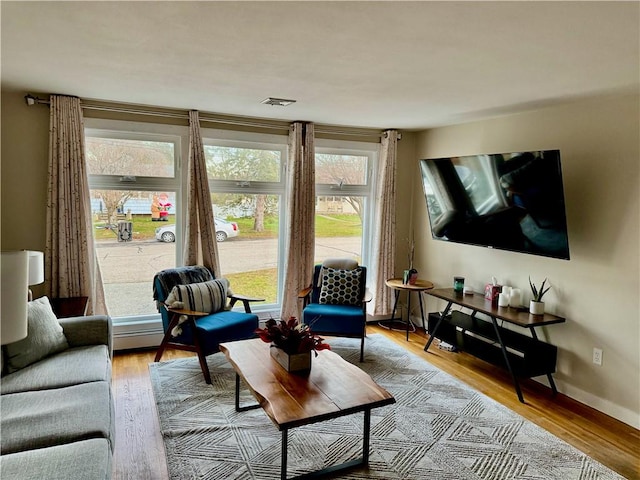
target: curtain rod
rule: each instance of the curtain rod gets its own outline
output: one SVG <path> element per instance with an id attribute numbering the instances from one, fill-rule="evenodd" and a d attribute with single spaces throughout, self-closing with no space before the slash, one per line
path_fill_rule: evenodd
<path id="1" fill-rule="evenodd" d="M 81 109 L 88 110 L 142 115 L 189 120 L 189 110 L 146 106 L 134 104 L 111 102 L 87 99 L 81 99 Z M 288 130 L 292 121 L 275 120 L 227 115 L 210 112 L 200 112 L 200 118 L 201 122 L 266 129 L 276 129 Z M 320 134 L 339 135 L 359 137 L 366 137 L 379 139 L 386 134 L 381 129 L 358 128 L 342 126 L 315 124 L 315 132 Z M 27 93 L 25 97 L 26 104 L 30 106 L 37 104 L 50 105 L 50 101 Z"/>

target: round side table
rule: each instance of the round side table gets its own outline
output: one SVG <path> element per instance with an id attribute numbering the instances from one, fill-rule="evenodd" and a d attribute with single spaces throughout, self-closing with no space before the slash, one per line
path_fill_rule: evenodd
<path id="1" fill-rule="evenodd" d="M 385 285 L 395 291 L 395 298 L 391 320 L 378 322 L 381 327 L 391 329 L 394 322 L 396 321 L 395 314 L 400 294 L 403 290 L 407 292 L 407 320 L 405 322 L 400 318 L 401 323 L 406 323 L 406 340 L 408 341 L 409 337 L 409 331 L 415 331 L 415 327 L 410 317 L 411 309 L 411 292 L 417 292 L 420 308 L 423 329 L 425 326 L 425 320 L 421 292 L 434 288 L 434 285 L 431 281 L 418 279 L 414 284 L 405 284 L 402 279 L 398 278 L 385 280 Z M 389 326 L 385 325 L 385 322 L 389 322 Z"/>

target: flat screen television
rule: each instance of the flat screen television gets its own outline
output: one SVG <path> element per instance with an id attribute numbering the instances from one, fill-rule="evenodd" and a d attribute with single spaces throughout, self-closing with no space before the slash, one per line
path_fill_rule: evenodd
<path id="1" fill-rule="evenodd" d="M 518 152 L 474 155 L 420 160 L 423 189 L 426 199 L 432 237 L 437 240 L 467 244 L 569 260 L 569 250 L 560 155 L 559 150 Z"/>

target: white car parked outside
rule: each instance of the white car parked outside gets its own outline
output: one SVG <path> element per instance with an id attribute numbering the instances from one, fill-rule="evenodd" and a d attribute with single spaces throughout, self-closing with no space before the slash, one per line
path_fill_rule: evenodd
<path id="1" fill-rule="evenodd" d="M 231 222 L 221 219 L 215 219 L 216 239 L 219 242 L 224 242 L 227 238 L 236 237 L 239 233 L 239 229 L 236 222 Z M 175 242 L 176 235 L 175 234 L 175 224 L 171 224 L 156 228 L 155 235 L 156 240 L 166 242 Z"/>

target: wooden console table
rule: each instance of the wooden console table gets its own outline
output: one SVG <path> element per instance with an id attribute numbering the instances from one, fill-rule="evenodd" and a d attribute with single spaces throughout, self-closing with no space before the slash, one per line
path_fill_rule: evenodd
<path id="1" fill-rule="evenodd" d="M 424 350 L 427 351 L 434 338 L 440 338 L 449 343 L 460 346 L 471 354 L 495 364 L 505 364 L 512 378 L 519 401 L 524 402 L 517 375 L 529 377 L 546 375 L 555 396 L 557 391 L 552 375 L 555 371 L 557 347 L 539 340 L 534 328 L 565 322 L 565 318 L 546 313 L 542 315 L 532 315 L 527 310 L 495 306 L 481 294 L 465 295 L 456 292 L 451 288 L 426 290 L 426 293 L 447 302 L 446 308 L 439 314 Z M 499 326 L 497 319 L 530 330 L 531 338 Z M 458 312 L 449 313 L 453 303 L 472 310 L 472 314 L 468 315 Z M 491 321 L 483 320 L 475 317 L 479 313 L 487 315 Z"/>

